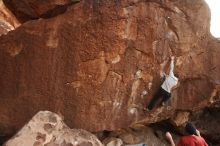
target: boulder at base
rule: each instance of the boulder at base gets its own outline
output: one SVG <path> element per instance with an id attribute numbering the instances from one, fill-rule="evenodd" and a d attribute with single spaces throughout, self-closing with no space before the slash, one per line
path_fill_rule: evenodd
<path id="1" fill-rule="evenodd" d="M 39 111 L 33 118 L 12 138 L 3 145 L 6 146 L 103 146 L 96 136 L 84 130 L 78 129 L 71 129 L 64 123 L 62 118 L 56 114 L 49 111 Z"/>

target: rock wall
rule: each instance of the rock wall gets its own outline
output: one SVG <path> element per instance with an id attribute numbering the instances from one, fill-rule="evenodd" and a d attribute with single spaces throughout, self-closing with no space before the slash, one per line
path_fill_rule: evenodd
<path id="1" fill-rule="evenodd" d="M 213 38 L 209 32 L 210 11 L 203 0 L 149 0 L 145 1 L 139 0 L 108 1 L 100 0 L 85 0 L 73 5 L 68 5 L 65 12 L 59 15 L 45 19 L 32 20 L 25 23 L 15 30 L 10 32 L 6 35 L 0 37 L 0 127 L 1 135 L 7 135 L 15 132 L 39 110 L 49 110 L 64 115 L 68 127 L 81 128 L 91 131 L 110 130 L 126 127 L 134 123 L 152 123 L 170 118 L 175 118 L 176 112 L 183 111 L 189 112 L 201 109 L 219 100 L 220 67 L 219 62 L 219 41 Z M 158 107 L 148 113 L 143 112 L 142 107 L 146 106 L 161 83 L 160 71 L 168 71 L 170 55 L 176 55 L 175 72 L 180 78 L 180 86 L 173 91 L 172 98 L 169 104 L 172 107 Z M 40 14 L 35 18 L 41 18 Z M 30 20 L 28 16 L 26 20 Z"/>

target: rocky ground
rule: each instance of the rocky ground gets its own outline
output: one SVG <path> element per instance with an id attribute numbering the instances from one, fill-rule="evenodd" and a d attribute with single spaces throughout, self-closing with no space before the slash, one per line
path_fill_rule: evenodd
<path id="1" fill-rule="evenodd" d="M 80 0 L 0 0 L 0 120 L 0 137 L 5 138 L 12 136 L 39 111 L 48 110 L 63 115 L 66 124 L 71 128 L 85 129 L 94 133 L 105 131 L 116 131 L 137 125 L 148 125 L 168 120 L 175 127 L 180 127 L 187 121 L 192 121 L 200 128 L 205 136 L 217 144 L 218 140 L 219 126 L 219 95 L 220 88 L 219 40 L 212 37 L 209 31 L 210 23 L 210 11 L 206 3 L 202 0 L 191 1 L 187 0 Z M 142 108 L 146 106 L 161 84 L 160 72 L 168 72 L 170 56 L 175 55 L 175 74 L 179 76 L 180 85 L 173 92 L 169 105 L 164 107 L 158 106 L 150 112 L 143 112 Z"/>

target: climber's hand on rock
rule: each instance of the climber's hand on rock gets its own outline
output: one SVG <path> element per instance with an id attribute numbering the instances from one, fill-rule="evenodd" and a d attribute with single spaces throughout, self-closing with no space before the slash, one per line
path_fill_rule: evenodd
<path id="1" fill-rule="evenodd" d="M 171 56 L 171 60 L 174 60 L 175 58 L 175 56 Z"/>

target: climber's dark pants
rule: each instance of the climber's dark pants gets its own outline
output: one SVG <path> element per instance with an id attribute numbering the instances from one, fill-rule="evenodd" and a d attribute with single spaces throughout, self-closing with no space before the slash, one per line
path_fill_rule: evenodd
<path id="1" fill-rule="evenodd" d="M 162 101 L 160 102 L 165 102 L 169 100 L 171 96 L 171 93 L 168 92 L 161 87 L 159 89 L 151 100 L 148 106 L 146 107 L 150 110 L 152 110 L 156 104 L 159 99 L 162 98 Z"/>

